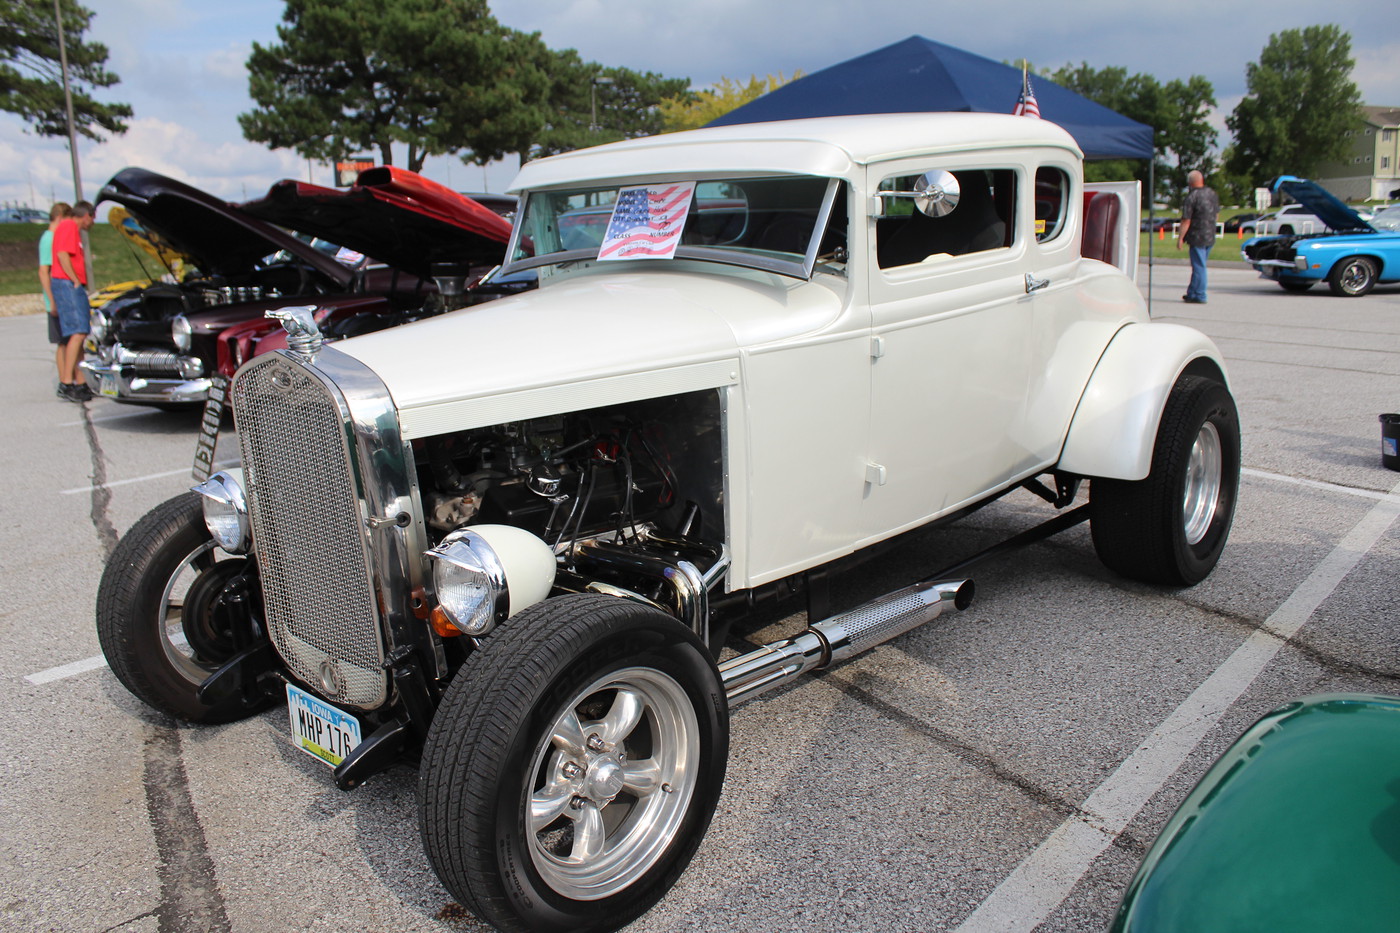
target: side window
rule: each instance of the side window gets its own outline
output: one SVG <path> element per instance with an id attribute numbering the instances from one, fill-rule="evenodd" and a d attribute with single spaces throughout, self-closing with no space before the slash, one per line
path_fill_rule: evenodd
<path id="1" fill-rule="evenodd" d="M 1035 235 L 1037 242 L 1045 242 L 1058 236 L 1064 229 L 1069 217 L 1069 202 L 1070 182 L 1068 174 L 1062 169 L 1053 167 L 1042 167 L 1037 170 L 1035 188 Z"/>
<path id="2" fill-rule="evenodd" d="M 879 190 L 891 194 L 879 197 L 883 207 L 876 228 L 877 257 L 880 268 L 890 268 L 951 256 L 957 256 L 1010 246 L 1014 232 L 1015 172 L 1009 169 L 959 170 L 947 173 L 953 180 L 942 198 L 928 210 L 918 210 L 913 193 L 921 190 L 923 175 L 894 176 L 881 181 Z"/>

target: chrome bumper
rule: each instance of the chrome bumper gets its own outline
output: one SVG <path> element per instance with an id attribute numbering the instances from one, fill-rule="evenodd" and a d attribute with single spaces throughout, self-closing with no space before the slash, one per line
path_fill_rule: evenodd
<path id="1" fill-rule="evenodd" d="M 181 368 L 203 373 L 203 362 L 196 357 L 180 357 L 172 353 L 163 354 L 165 365 L 158 367 L 144 365 L 152 355 L 148 352 L 132 351 L 116 344 L 101 357 L 88 359 L 79 363 L 79 369 L 90 390 L 96 395 L 126 402 L 143 403 L 200 403 L 206 400 L 211 383 L 209 378 L 202 376 L 191 378 L 179 373 Z M 152 369 L 165 369 L 169 372 L 153 372 Z"/>

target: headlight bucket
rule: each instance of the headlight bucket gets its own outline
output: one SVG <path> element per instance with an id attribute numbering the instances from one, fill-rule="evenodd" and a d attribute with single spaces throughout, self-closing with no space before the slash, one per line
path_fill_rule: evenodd
<path id="1" fill-rule="evenodd" d="M 176 348 L 182 353 L 187 353 L 191 349 L 193 328 L 184 314 L 174 316 L 171 322 L 171 335 Z"/>
<path id="2" fill-rule="evenodd" d="M 230 473 L 221 471 L 191 489 L 202 497 L 205 525 L 218 546 L 231 554 L 245 554 L 251 545 L 250 524 L 245 494 L 237 478 Z"/>
<path id="3" fill-rule="evenodd" d="M 426 555 L 433 563 L 434 588 L 440 607 L 455 628 L 470 636 L 484 635 L 516 612 L 545 598 L 553 585 L 556 563 L 553 551 L 538 537 L 521 529 L 504 525 L 481 525 L 455 530 Z"/>

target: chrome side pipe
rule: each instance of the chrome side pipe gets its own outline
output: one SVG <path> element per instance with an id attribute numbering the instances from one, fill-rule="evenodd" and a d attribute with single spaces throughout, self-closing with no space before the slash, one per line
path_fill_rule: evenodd
<path id="1" fill-rule="evenodd" d="M 936 618 L 947 608 L 963 610 L 971 603 L 975 588 L 971 580 L 938 582 L 921 582 L 885 595 L 854 609 L 810 625 L 808 629 L 793 638 L 772 643 L 720 664 L 719 668 L 730 708 L 767 691 L 790 682 L 802 674 L 852 657 Z"/>

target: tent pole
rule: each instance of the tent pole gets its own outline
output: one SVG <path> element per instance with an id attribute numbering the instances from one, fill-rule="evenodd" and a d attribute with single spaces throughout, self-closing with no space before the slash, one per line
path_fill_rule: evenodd
<path id="1" fill-rule="evenodd" d="M 1149 318 L 1151 314 L 1154 262 L 1154 251 L 1153 244 L 1155 240 L 1153 226 L 1155 198 L 1155 146 L 1149 164 L 1148 213 L 1149 222 L 1148 227 L 1148 282 L 1147 307 Z"/>

